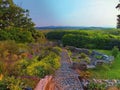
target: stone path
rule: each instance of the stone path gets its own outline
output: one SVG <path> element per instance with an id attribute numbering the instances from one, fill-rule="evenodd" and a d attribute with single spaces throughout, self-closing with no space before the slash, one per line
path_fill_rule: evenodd
<path id="1" fill-rule="evenodd" d="M 77 72 L 75 71 L 70 68 L 69 68 L 71 64 L 70 61 L 70 59 L 68 55 L 66 50 L 63 49 L 63 52 L 61 54 L 61 67 L 56 71 L 54 79 L 56 84 L 57 84 L 57 87 L 58 85 L 61 89 L 62 90 L 83 90 L 81 83 L 78 78 L 79 74 L 75 73 Z"/>

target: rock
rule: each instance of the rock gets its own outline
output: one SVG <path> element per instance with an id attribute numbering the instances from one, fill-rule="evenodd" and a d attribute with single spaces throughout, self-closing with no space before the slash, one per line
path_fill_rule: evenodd
<path id="1" fill-rule="evenodd" d="M 97 80 L 97 83 L 102 84 L 102 80 Z"/>
<path id="2" fill-rule="evenodd" d="M 95 79 L 93 79 L 93 82 L 97 83 L 97 80 Z"/>
<path id="3" fill-rule="evenodd" d="M 109 56 L 98 52 L 94 50 L 93 50 L 91 54 L 91 56 L 97 59 L 96 61 L 95 59 L 95 65 L 97 65 L 97 61 L 98 63 L 99 64 L 99 61 L 101 64 L 106 63 L 107 63 L 111 64 L 114 59 L 114 56 Z M 100 57 L 102 58 L 96 58 L 96 56 Z M 100 61 L 97 60 L 102 60 Z"/>
<path id="4" fill-rule="evenodd" d="M 90 51 L 88 49 L 80 48 L 75 48 L 76 52 L 81 53 L 85 53 L 86 55 L 90 55 Z"/>
<path id="5" fill-rule="evenodd" d="M 95 63 L 95 65 L 103 65 L 105 62 L 102 60 L 96 60 Z"/>
<path id="6" fill-rule="evenodd" d="M 113 79 L 112 82 L 116 84 L 117 82 L 117 80 Z"/>
<path id="7" fill-rule="evenodd" d="M 87 69 L 90 69 L 95 68 L 95 65 L 87 65 Z"/>
<path id="8" fill-rule="evenodd" d="M 94 50 L 93 50 L 91 54 L 91 56 L 100 55 L 100 56 L 104 54 L 98 52 Z"/>

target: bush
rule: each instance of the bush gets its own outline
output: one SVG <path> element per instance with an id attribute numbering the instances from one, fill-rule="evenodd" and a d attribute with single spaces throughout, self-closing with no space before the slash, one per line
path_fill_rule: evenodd
<path id="1" fill-rule="evenodd" d="M 27 74 L 33 76 L 40 76 L 38 77 L 42 78 L 47 75 L 50 74 L 51 68 L 50 70 L 51 67 L 45 63 L 43 62 L 38 62 L 34 63 L 28 66 L 27 69 Z"/>
<path id="2" fill-rule="evenodd" d="M 0 41 L 0 54 L 3 55 L 4 57 L 3 53 L 4 55 L 4 52 L 8 51 L 8 53 L 13 54 L 19 53 L 18 52 L 18 47 L 16 43 L 14 42 L 16 41 L 9 40 L 7 41 Z"/>
<path id="3" fill-rule="evenodd" d="M 85 53 L 81 53 L 80 56 L 81 61 L 83 61 L 89 64 L 90 63 L 90 59 Z"/>
<path id="4" fill-rule="evenodd" d="M 50 65 L 54 70 L 58 69 L 60 66 L 60 58 L 56 53 L 52 52 L 41 61 L 43 61 Z"/>
<path id="5" fill-rule="evenodd" d="M 21 89 L 25 87 L 21 79 L 20 79 L 13 77 L 8 77 L 7 76 L 6 81 L 8 84 L 7 88 L 8 87 L 10 90 L 23 90 Z"/>
<path id="6" fill-rule="evenodd" d="M 9 90 L 7 87 L 7 83 L 4 82 L 6 81 L 0 81 L 0 90 Z"/>
<path id="7" fill-rule="evenodd" d="M 86 59 L 84 58 L 88 57 L 85 53 L 81 53 L 80 56 L 82 59 Z"/>
<path id="8" fill-rule="evenodd" d="M 98 30 L 100 31 L 96 30 L 95 31 L 93 30 L 88 31 L 90 30 L 75 30 L 73 31 L 52 31 L 47 33 L 46 37 L 51 40 L 62 40 L 64 46 L 73 46 L 81 48 L 99 49 L 104 49 L 108 50 L 109 48 L 109 50 L 113 48 L 114 46 L 118 46 L 118 48 L 120 48 L 119 43 L 120 45 L 120 35 L 119 37 L 120 33 L 119 33 L 120 31 L 118 30 L 112 31 L 104 30 L 106 31 L 102 30 L 103 31 Z M 117 31 L 117 35 L 116 33 Z"/>
<path id="9" fill-rule="evenodd" d="M 11 35 L 7 32 L 4 30 L 0 30 L 0 41 L 7 40 L 9 40 Z"/>
<path id="10" fill-rule="evenodd" d="M 62 51 L 63 50 L 59 47 L 53 47 L 53 50 L 52 51 L 59 55 Z"/>
<path id="11" fill-rule="evenodd" d="M 23 42 L 21 43 L 29 42 L 33 42 L 34 40 L 34 39 L 31 32 L 29 31 L 25 31 L 27 30 L 22 31 L 19 29 L 14 29 L 10 30 L 0 30 L 0 40 L 3 40 L 1 41 L 6 40 L 15 40 L 17 42 Z"/>
<path id="12" fill-rule="evenodd" d="M 117 56 L 119 52 L 119 48 L 115 46 L 114 47 L 112 50 L 112 54 L 114 57 L 118 57 Z"/>
<path id="13" fill-rule="evenodd" d="M 61 40 L 64 35 L 65 35 L 66 31 L 50 31 L 52 32 L 48 32 L 46 35 L 47 39 L 52 40 Z"/>
<path id="14" fill-rule="evenodd" d="M 103 83 L 99 84 L 101 83 L 90 82 L 88 85 L 87 89 L 90 90 L 106 90 L 106 84 Z"/>
<path id="15" fill-rule="evenodd" d="M 36 82 L 34 81 L 31 82 L 31 79 L 27 79 L 26 77 L 26 79 L 21 77 L 22 78 L 11 76 L 13 77 L 6 77 L 1 81 L 0 82 L 0 90 L 23 90 L 28 87 L 33 88 L 35 87 Z"/>
<path id="16" fill-rule="evenodd" d="M 34 61 L 23 59 L 19 60 L 14 64 L 14 66 L 16 68 L 13 68 L 12 75 L 20 76 L 19 75 L 21 76 L 22 75 L 27 75 L 27 74 L 26 70 L 27 72 L 26 68 Z"/>
<path id="17" fill-rule="evenodd" d="M 41 78 L 49 74 L 51 74 L 57 69 L 60 67 L 60 61 L 59 63 L 60 58 L 57 54 L 53 52 L 49 52 L 45 57 L 39 58 L 38 56 L 38 59 L 41 59 L 37 61 L 32 63 L 33 64 L 31 64 L 26 68 L 27 72 L 28 75 L 37 76 Z"/>
<path id="18" fill-rule="evenodd" d="M 25 87 L 24 84 L 22 80 L 14 77 L 5 77 L 4 80 L 0 81 L 0 90 L 22 90 L 23 87 Z"/>

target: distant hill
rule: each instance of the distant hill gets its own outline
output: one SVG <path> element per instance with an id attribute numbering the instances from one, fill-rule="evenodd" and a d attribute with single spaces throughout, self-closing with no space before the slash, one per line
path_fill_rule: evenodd
<path id="1" fill-rule="evenodd" d="M 83 30 L 81 29 L 86 30 L 102 30 L 106 29 L 104 30 L 110 29 L 114 29 L 110 27 L 92 27 L 78 26 L 46 26 L 44 27 L 34 27 L 39 30 L 48 29 L 65 29 L 74 30 L 72 29 L 79 30 Z"/>

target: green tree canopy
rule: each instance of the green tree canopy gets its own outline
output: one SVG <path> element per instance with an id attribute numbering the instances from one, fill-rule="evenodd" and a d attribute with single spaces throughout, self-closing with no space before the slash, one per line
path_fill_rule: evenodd
<path id="1" fill-rule="evenodd" d="M 0 29 L 9 29 L 14 27 L 15 28 L 21 28 L 29 30 L 33 28 L 34 24 L 31 19 L 30 17 L 29 19 L 29 10 L 27 10 L 23 9 L 15 4 L 14 4 L 13 0 L 0 0 Z"/>

